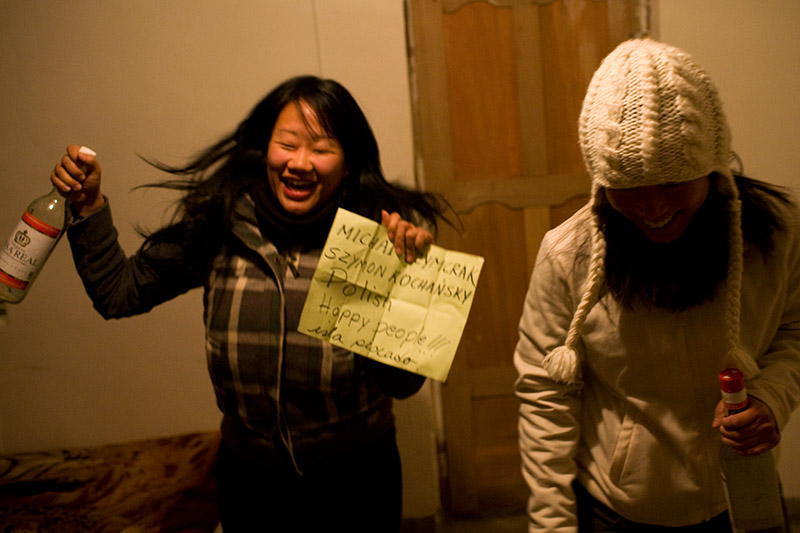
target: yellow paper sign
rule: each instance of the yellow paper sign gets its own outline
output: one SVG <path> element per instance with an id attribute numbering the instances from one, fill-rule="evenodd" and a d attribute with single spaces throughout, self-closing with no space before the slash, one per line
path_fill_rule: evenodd
<path id="1" fill-rule="evenodd" d="M 298 331 L 323 340 L 378 361 L 441 381 L 445 381 L 462 334 L 474 296 L 484 259 L 478 256 L 452 251 L 433 245 L 411 265 L 398 257 L 384 227 L 379 223 L 339 208 L 325 245 L 300 318 Z"/>

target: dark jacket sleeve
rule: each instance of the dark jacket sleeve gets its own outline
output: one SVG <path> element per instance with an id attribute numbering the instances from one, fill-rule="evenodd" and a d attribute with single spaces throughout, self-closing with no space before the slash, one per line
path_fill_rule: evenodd
<path id="1" fill-rule="evenodd" d="M 118 234 L 113 222 L 108 200 L 106 206 L 97 212 L 72 224 L 67 233 L 77 271 L 96 310 L 105 318 L 119 318 L 144 313 L 159 304 L 203 284 L 203 273 L 181 260 L 181 248 L 176 245 L 158 245 L 137 251 L 133 256 L 127 258 L 118 241 Z"/>

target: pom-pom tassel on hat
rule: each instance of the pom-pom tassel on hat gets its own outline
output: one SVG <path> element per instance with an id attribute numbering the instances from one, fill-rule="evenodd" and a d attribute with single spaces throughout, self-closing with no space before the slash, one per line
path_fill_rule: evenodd
<path id="1" fill-rule="evenodd" d="M 546 355 L 542 362 L 542 365 L 548 373 L 551 378 L 557 381 L 569 384 L 573 384 L 577 381 L 579 361 L 579 358 L 575 350 L 567 346 L 559 346 Z"/>
<path id="2" fill-rule="evenodd" d="M 756 378 L 760 373 L 760 369 L 753 358 L 739 348 L 737 348 L 731 355 L 729 363 L 725 366 L 739 369 L 745 377 L 745 379 L 750 380 Z"/>
<path id="3" fill-rule="evenodd" d="M 588 280 L 581 299 L 570 324 L 564 345 L 557 347 L 547 354 L 543 360 L 542 365 L 548 373 L 551 378 L 562 383 L 575 384 L 580 376 L 582 359 L 578 353 L 581 330 L 589 312 L 596 302 L 604 279 L 604 261 L 606 249 L 606 243 L 599 228 L 595 217 L 593 221 L 592 234 L 592 255 L 589 267 Z M 592 196 L 597 200 L 597 189 Z"/>

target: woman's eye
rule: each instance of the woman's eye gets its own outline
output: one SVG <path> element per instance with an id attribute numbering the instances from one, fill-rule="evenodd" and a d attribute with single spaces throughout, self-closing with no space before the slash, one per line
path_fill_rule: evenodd
<path id="1" fill-rule="evenodd" d="M 330 141 L 324 140 L 320 140 L 311 144 L 311 147 L 314 152 L 323 153 L 327 153 L 333 151 L 334 147 Z"/>

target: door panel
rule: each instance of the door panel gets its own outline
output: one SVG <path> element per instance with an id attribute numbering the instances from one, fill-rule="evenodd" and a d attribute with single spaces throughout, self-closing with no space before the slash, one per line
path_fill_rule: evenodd
<path id="1" fill-rule="evenodd" d="M 480 179 L 500 179 L 520 176 L 522 171 L 519 118 L 517 111 L 519 107 L 516 90 L 516 70 L 514 60 L 514 36 L 513 13 L 510 8 L 496 8 L 484 3 L 473 3 L 443 16 L 445 53 L 447 58 L 446 66 L 454 169 L 454 178 L 463 180 Z M 483 105 L 486 101 L 493 102 L 491 106 Z"/>
<path id="2" fill-rule="evenodd" d="M 523 510 L 528 492 L 521 477 L 517 441 L 518 402 L 513 393 L 515 374 L 512 358 L 518 335 L 517 326 L 538 246 L 545 231 L 561 222 L 586 201 L 589 188 L 577 143 L 577 120 L 587 83 L 602 58 L 635 30 L 637 0 L 472 0 L 407 0 L 410 60 L 414 100 L 414 125 L 420 183 L 426 190 L 443 193 L 461 215 L 462 229 L 442 228 L 438 240 L 440 245 L 483 256 L 485 260 L 472 309 L 446 384 L 442 386 L 444 433 L 443 493 L 447 510 L 457 515 Z"/>

